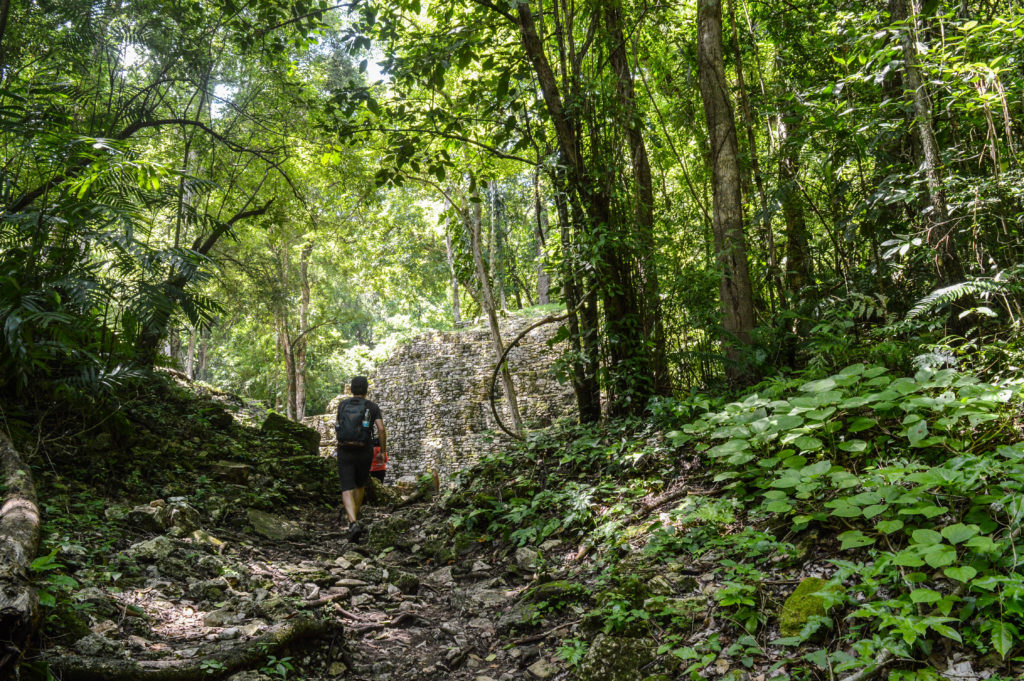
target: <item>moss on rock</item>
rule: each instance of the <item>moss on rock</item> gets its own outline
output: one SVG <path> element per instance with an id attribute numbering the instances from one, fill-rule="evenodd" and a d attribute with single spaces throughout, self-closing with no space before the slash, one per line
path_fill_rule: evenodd
<path id="1" fill-rule="evenodd" d="M 271 412 L 267 416 L 261 427 L 261 431 L 266 434 L 276 435 L 287 438 L 291 438 L 299 443 L 303 451 L 312 456 L 317 456 L 319 453 L 320 435 L 317 431 L 292 421 L 281 415 Z"/>
<path id="2" fill-rule="evenodd" d="M 813 595 L 821 591 L 825 586 L 827 582 L 820 578 L 811 577 L 803 580 L 786 600 L 783 605 L 780 616 L 780 630 L 783 637 L 798 636 L 812 616 L 825 616 L 826 610 L 823 597 Z"/>
<path id="3" fill-rule="evenodd" d="M 654 644 L 652 640 L 636 637 L 620 637 L 601 634 L 595 638 L 587 654 L 577 669 L 577 678 L 588 681 L 634 681 L 637 677 L 637 670 L 642 669 L 654 659 Z"/>

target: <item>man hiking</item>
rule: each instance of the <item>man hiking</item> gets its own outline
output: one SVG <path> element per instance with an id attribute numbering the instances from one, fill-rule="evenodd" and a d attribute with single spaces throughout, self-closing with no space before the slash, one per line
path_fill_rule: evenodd
<path id="1" fill-rule="evenodd" d="M 368 390 L 367 377 L 357 376 L 351 380 L 350 389 L 352 396 L 342 401 L 338 407 L 336 427 L 338 445 L 337 460 L 344 509 L 348 518 L 348 540 L 354 542 L 363 534 L 364 529 L 358 521 L 358 514 L 365 498 L 365 487 L 368 483 L 374 452 L 373 440 L 375 429 L 382 452 L 386 457 L 387 447 L 387 435 L 379 406 L 366 398 Z"/>

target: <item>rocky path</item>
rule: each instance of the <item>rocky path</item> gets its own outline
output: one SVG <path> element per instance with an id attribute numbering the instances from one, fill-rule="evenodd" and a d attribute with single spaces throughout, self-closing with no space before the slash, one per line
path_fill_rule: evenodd
<path id="1" fill-rule="evenodd" d="M 427 504 L 412 505 L 390 513 L 380 508 L 366 508 L 369 535 L 356 545 L 346 541 L 335 514 L 313 509 L 289 510 L 289 517 L 249 513 L 249 523 L 198 529 L 195 514 L 182 500 L 132 511 L 162 526 L 163 532 L 132 544 L 113 562 L 138 567 L 101 585 L 96 582 L 72 595 L 82 626 L 57 628 L 42 653 L 59 679 L 182 679 L 229 678 L 235 681 L 279 679 L 383 681 L 443 679 L 478 681 L 567 678 L 554 656 L 558 636 L 571 635 L 571 618 L 549 635 L 529 624 L 529 590 L 534 580 L 530 552 L 498 557 L 485 545 L 451 547 L 442 513 Z"/>

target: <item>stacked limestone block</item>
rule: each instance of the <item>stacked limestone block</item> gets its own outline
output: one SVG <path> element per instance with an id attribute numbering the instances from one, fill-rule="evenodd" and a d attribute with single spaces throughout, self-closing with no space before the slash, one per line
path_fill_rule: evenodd
<path id="1" fill-rule="evenodd" d="M 426 334 L 402 346 L 370 377 L 370 398 L 380 404 L 388 430 L 390 458 L 389 477 L 394 478 L 437 470 L 443 481 L 450 481 L 453 474 L 486 453 L 507 446 L 510 438 L 499 431 L 490 409 L 488 391 L 494 360 L 491 336 L 486 326 L 459 331 Z M 571 387 L 556 380 L 554 365 L 564 348 L 546 344 L 558 328 L 557 323 L 532 330 L 509 355 L 509 364 L 517 390 L 521 412 L 529 428 L 545 427 L 558 417 L 575 415 L 575 403 Z M 330 404 L 327 415 L 308 418 L 306 424 L 322 433 L 321 453 L 329 453 L 335 445 L 333 428 L 338 398 Z M 502 320 L 502 339 L 507 343 L 537 319 L 513 317 Z M 498 379 L 498 403 L 504 423 L 512 425 Z"/>

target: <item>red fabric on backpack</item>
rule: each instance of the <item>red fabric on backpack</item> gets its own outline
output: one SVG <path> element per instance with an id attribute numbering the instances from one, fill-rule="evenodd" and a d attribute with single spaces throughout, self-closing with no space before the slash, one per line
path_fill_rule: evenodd
<path id="1" fill-rule="evenodd" d="M 386 470 L 386 464 L 388 460 L 388 456 L 386 453 L 382 453 L 381 447 L 375 445 L 370 471 L 381 471 Z"/>

